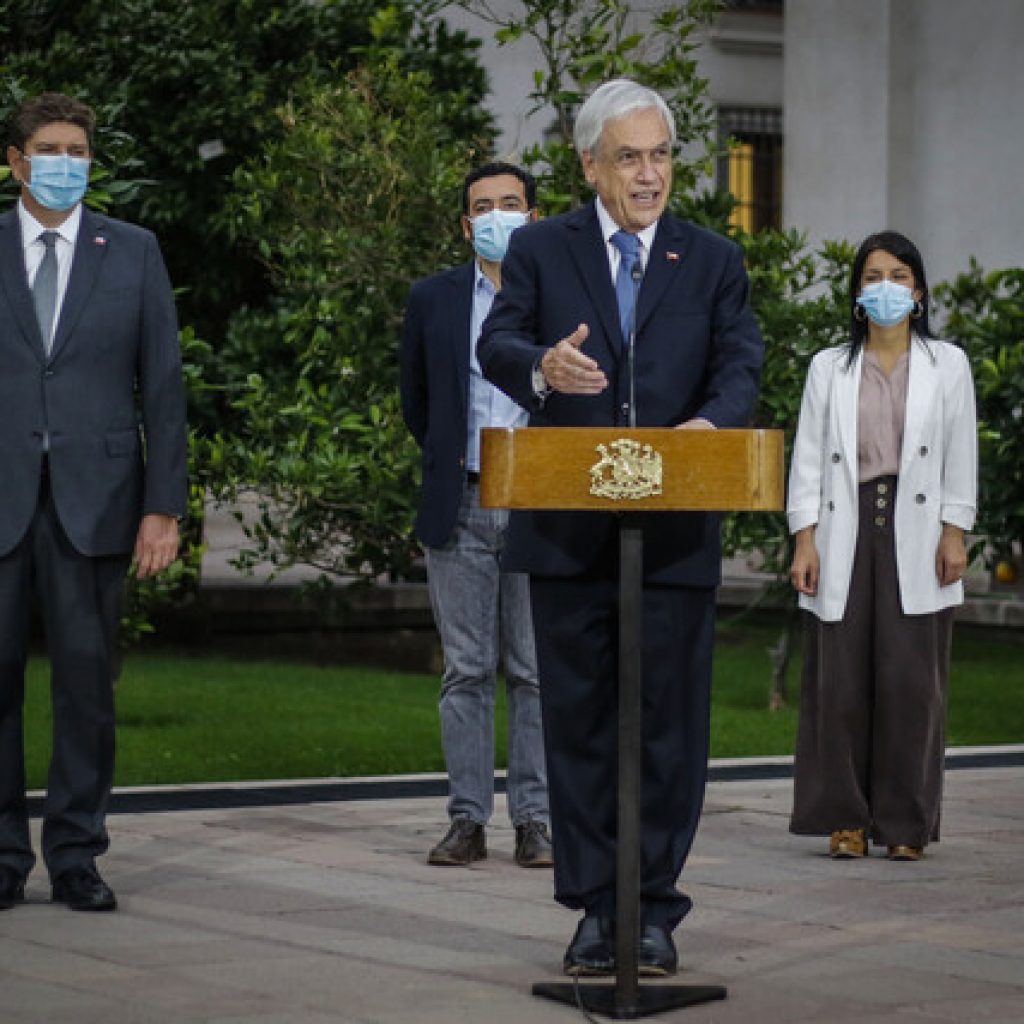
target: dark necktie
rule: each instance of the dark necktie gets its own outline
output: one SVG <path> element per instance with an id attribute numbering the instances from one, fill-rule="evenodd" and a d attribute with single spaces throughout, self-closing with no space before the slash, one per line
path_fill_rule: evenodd
<path id="1" fill-rule="evenodd" d="M 43 259 L 40 264 L 33 282 L 32 291 L 37 318 L 45 350 L 49 354 L 52 344 L 52 332 L 57 294 L 58 268 L 55 247 L 58 234 L 54 231 L 44 231 L 40 237 L 46 249 Z"/>
<path id="2" fill-rule="evenodd" d="M 632 333 L 635 325 L 634 314 L 637 286 L 634 277 L 635 270 L 639 269 L 640 257 L 640 242 L 637 235 L 618 230 L 611 237 L 611 242 L 619 251 L 621 256 L 615 282 L 615 287 L 623 340 L 627 347 L 630 343 Z"/>

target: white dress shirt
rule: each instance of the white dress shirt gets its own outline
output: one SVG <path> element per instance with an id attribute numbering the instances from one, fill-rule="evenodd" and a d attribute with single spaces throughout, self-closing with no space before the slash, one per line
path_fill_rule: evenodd
<path id="1" fill-rule="evenodd" d="M 611 275 L 611 281 L 615 282 L 621 260 L 621 253 L 615 244 L 611 242 L 611 238 L 618 230 L 624 230 L 615 222 L 598 196 L 595 201 L 595 206 L 606 248 Z M 658 225 L 656 221 L 639 232 L 635 232 L 640 242 L 640 248 L 639 253 L 642 267 L 645 271 Z"/>
<path id="2" fill-rule="evenodd" d="M 41 237 L 46 230 L 54 230 L 57 234 L 55 252 L 58 269 L 56 300 L 50 338 L 44 339 L 48 351 L 55 335 L 70 275 L 74 249 L 81 222 L 81 204 L 77 204 L 68 218 L 58 227 L 50 229 L 38 222 L 19 199 L 17 206 L 24 248 L 24 257 L 28 284 L 31 289 L 46 249 Z"/>
<path id="3" fill-rule="evenodd" d="M 470 367 L 466 467 L 469 471 L 478 472 L 480 468 L 480 430 L 485 427 L 524 427 L 528 420 L 527 412 L 504 393 L 484 378 L 476 354 L 476 347 L 484 320 L 489 312 L 496 294 L 493 284 L 480 269 L 479 263 L 474 262 L 474 283 L 471 322 L 468 343 L 470 347 Z"/>

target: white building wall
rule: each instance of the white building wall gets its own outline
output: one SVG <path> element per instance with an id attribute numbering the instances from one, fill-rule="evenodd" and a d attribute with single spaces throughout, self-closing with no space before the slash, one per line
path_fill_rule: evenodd
<path id="1" fill-rule="evenodd" d="M 989 270 L 1024 264 L 1024 76 L 1024 4 L 1019 0 L 911 0 L 893 0 L 893 29 L 907 68 L 914 68 L 904 95 L 894 95 L 891 127 L 891 215 L 904 220 L 917 235 L 932 276 L 939 281 L 965 269 L 972 254 Z"/>
<path id="2" fill-rule="evenodd" d="M 932 281 L 947 279 L 966 268 L 972 254 L 988 269 L 1021 265 L 1024 239 L 1024 202 L 1019 198 L 1024 139 L 1024 58 L 1024 2 L 1016 0 L 787 0 L 785 16 L 784 106 L 785 112 L 784 222 L 805 231 L 813 243 L 837 237 L 856 242 L 869 233 L 887 226 L 904 232 L 920 246 Z"/>
<path id="3" fill-rule="evenodd" d="M 700 74 L 709 81 L 711 103 L 721 105 L 781 108 L 783 99 L 781 19 L 776 16 L 727 12 L 701 38 L 702 45 L 694 54 Z M 541 54 L 532 40 L 524 37 L 512 45 L 500 46 L 494 41 L 494 25 L 455 7 L 446 7 L 442 14 L 450 26 L 481 40 L 480 58 L 490 77 L 492 92 L 489 104 L 499 127 L 498 155 L 515 159 L 525 148 L 540 141 L 554 114 L 548 107 L 531 115 L 528 95 L 533 87 L 533 71 L 541 66 Z M 523 11 L 519 0 L 490 0 L 490 8 L 502 16 Z M 639 27 L 659 5 L 657 0 L 632 5 Z"/>
<path id="4" fill-rule="evenodd" d="M 784 224 L 807 232 L 813 245 L 830 238 L 858 242 L 864 235 L 887 226 L 905 232 L 920 245 L 932 280 L 944 280 L 965 269 L 972 254 L 988 269 L 1021 265 L 1024 246 L 1024 201 L 1019 183 L 1024 174 L 1024 0 L 786 0 L 781 34 L 778 16 L 727 12 L 707 34 L 697 58 L 715 104 L 784 108 Z M 483 40 L 482 57 L 494 88 L 491 103 L 501 131 L 500 155 L 516 159 L 526 146 L 539 140 L 552 115 L 547 110 L 529 115 L 532 75 L 541 59 L 530 39 L 499 48 L 493 39 L 493 26 L 450 7 L 446 19 Z M 496 10 L 521 10 L 518 0 L 491 0 Z"/>
<path id="5" fill-rule="evenodd" d="M 887 67 L 887 32 L 877 30 L 887 19 L 888 0 L 789 0 L 786 8 L 784 38 L 784 117 L 783 218 L 785 224 L 806 231 L 811 242 L 857 236 L 883 223 L 886 219 L 888 82 Z"/>
<path id="6" fill-rule="evenodd" d="M 499 132 L 497 158 L 518 161 L 524 149 L 541 141 L 542 133 L 553 115 L 549 112 L 530 115 L 532 104 L 528 97 L 533 88 L 533 72 L 542 65 L 540 52 L 533 40 L 525 37 L 513 44 L 501 46 L 494 39 L 495 25 L 452 5 L 443 10 L 442 15 L 451 28 L 461 30 L 481 41 L 480 60 L 487 72 L 491 89 L 489 107 L 494 115 Z M 522 9 L 517 0 L 492 0 L 489 7 L 503 18 L 510 12 L 517 13 Z"/>

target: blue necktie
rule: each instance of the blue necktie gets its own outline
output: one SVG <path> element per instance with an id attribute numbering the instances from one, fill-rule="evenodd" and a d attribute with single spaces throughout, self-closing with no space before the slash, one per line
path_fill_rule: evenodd
<path id="1" fill-rule="evenodd" d="M 37 270 L 32 287 L 34 304 L 45 351 L 48 355 L 52 346 L 52 332 L 54 315 L 56 306 L 58 271 L 55 247 L 58 233 L 54 231 L 45 231 L 39 236 L 45 247 L 45 254 Z"/>
<path id="2" fill-rule="evenodd" d="M 634 268 L 638 267 L 640 260 L 640 242 L 637 235 L 618 230 L 611 237 L 612 244 L 619 250 L 621 257 L 615 281 L 615 287 L 624 347 L 630 344 L 632 330 L 635 326 L 634 319 L 634 309 L 637 287 L 636 283 L 633 279 Z"/>

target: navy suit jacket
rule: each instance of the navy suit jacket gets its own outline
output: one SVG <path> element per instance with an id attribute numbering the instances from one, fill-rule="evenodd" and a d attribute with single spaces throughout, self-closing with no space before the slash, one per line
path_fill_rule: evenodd
<path id="1" fill-rule="evenodd" d="M 613 283 L 595 206 L 591 203 L 572 212 L 520 228 L 513 235 L 502 268 L 502 287 L 483 329 L 477 352 L 484 375 L 530 411 L 530 426 L 626 426 L 629 421 L 629 378 Z M 635 360 L 636 425 L 670 427 L 701 416 L 720 429 L 747 426 L 759 383 L 764 344 L 748 303 L 749 285 L 739 248 L 729 240 L 666 214 L 659 222 L 640 289 L 637 312 Z M 615 522 L 614 513 L 513 512 L 506 542 L 504 568 L 541 575 L 570 576 L 587 572 L 598 558 L 606 557 Z M 719 515 L 664 512 L 644 516 L 645 579 L 655 584 L 714 587 L 720 580 Z M 610 383 L 598 397 L 552 394 L 541 404 L 532 390 L 531 372 L 546 348 L 572 333 L 583 322 L 591 331 L 581 350 L 599 363 Z"/>
<path id="2" fill-rule="evenodd" d="M 76 550 L 87 556 L 123 555 L 132 551 L 142 515 L 151 512 L 180 515 L 187 509 L 187 441 L 184 392 L 173 293 L 155 237 L 142 228 L 83 210 L 71 271 L 50 355 L 46 355 L 27 281 L 19 218 L 15 208 L 0 217 L 0 473 L 4 489 L 0 505 L 0 557 L 11 551 L 26 533 L 36 510 L 40 489 L 42 438 L 48 431 L 50 488 L 60 522 Z"/>
<path id="3" fill-rule="evenodd" d="M 411 288 L 405 316 L 400 355 L 400 384 L 403 418 L 421 449 L 422 485 L 415 527 L 417 537 L 428 547 L 441 547 L 448 541 L 454 529 L 465 480 L 470 368 L 470 338 L 474 265 L 473 261 L 415 282 Z"/>

